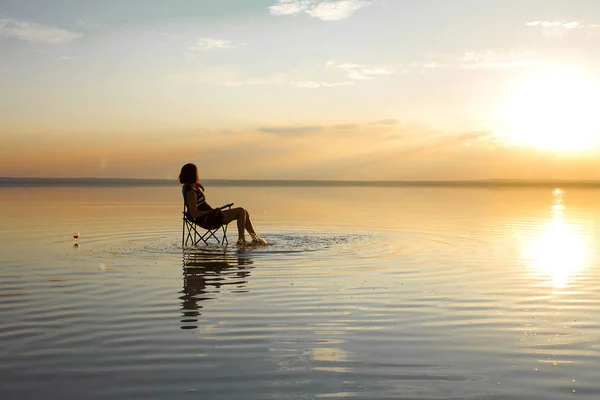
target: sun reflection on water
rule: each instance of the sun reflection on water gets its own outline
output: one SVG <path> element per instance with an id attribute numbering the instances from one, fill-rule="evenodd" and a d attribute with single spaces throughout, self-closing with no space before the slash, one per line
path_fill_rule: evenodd
<path id="1" fill-rule="evenodd" d="M 524 255 L 529 261 L 532 268 L 542 276 L 550 278 L 552 285 L 556 288 L 564 288 L 586 266 L 590 249 L 583 234 L 580 226 L 566 219 L 564 215 L 565 208 L 563 198 L 564 192 L 560 189 L 555 189 L 553 193 L 554 197 L 554 203 L 552 207 L 552 218 L 542 225 L 533 240 L 525 245 Z"/>

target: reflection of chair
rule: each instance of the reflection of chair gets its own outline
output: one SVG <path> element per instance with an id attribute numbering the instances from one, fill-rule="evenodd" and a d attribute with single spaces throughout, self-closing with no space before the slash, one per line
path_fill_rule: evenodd
<path id="1" fill-rule="evenodd" d="M 189 245 L 187 244 L 197 245 L 201 242 L 207 245 L 209 240 L 213 239 L 219 244 L 228 244 L 228 240 L 226 235 L 227 231 L 227 224 L 224 224 L 215 228 L 213 227 L 206 227 L 194 219 L 189 212 L 185 203 L 185 193 L 182 189 L 182 193 L 184 197 L 183 219 L 182 238 L 182 247 Z M 230 209 L 233 203 L 231 203 L 218 208 L 222 209 Z M 219 229 L 221 232 L 221 237 L 217 236 Z"/>
<path id="2" fill-rule="evenodd" d="M 245 286 L 250 272 L 252 261 L 246 258 L 230 255 L 226 253 L 215 253 L 213 248 L 196 248 L 192 250 L 184 250 L 183 259 L 183 287 L 180 298 L 181 302 L 181 329 L 198 329 L 198 320 L 204 307 L 201 302 L 212 299 L 226 286 L 233 287 L 238 291 Z"/>

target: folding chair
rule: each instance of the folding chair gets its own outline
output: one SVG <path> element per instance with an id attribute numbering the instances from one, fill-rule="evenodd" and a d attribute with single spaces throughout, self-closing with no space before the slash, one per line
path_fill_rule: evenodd
<path id="1" fill-rule="evenodd" d="M 225 245 L 228 244 L 227 233 L 227 224 L 224 224 L 219 227 L 212 229 L 205 228 L 197 224 L 187 209 L 185 202 L 185 194 L 184 197 L 183 219 L 182 240 L 182 247 L 188 246 L 189 243 L 193 246 L 197 245 L 201 242 L 207 245 L 212 238 L 215 241 L 219 244 Z M 220 207 L 220 209 L 230 209 L 234 202 Z M 220 238 L 217 235 L 220 229 L 221 233 Z"/>

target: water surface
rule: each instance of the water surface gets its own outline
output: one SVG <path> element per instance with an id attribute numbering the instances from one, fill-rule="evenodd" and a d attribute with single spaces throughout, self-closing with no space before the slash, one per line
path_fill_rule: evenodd
<path id="1" fill-rule="evenodd" d="M 530 399 L 599 398 L 600 388 L 596 378 L 600 343 L 600 273 L 598 267 L 598 225 L 600 193 L 594 189 L 566 189 L 562 201 L 548 188 L 293 187 L 207 187 L 207 195 L 212 205 L 234 202 L 249 209 L 260 233 L 272 244 L 268 247 L 244 248 L 215 245 L 181 249 L 181 202 L 178 187 L 5 187 L 0 189 L 0 398 L 255 399 L 275 398 Z M 72 235 L 79 231 L 78 247 Z M 231 225 L 230 239 L 236 238 Z"/>

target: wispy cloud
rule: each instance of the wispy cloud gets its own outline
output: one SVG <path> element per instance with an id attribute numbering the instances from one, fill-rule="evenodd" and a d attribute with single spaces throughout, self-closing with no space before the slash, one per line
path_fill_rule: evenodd
<path id="1" fill-rule="evenodd" d="M 230 87 L 253 86 L 277 84 L 274 82 L 272 82 L 268 80 L 262 79 L 249 79 L 245 80 L 236 80 L 238 81 L 230 80 L 226 81 L 220 84 L 221 86 Z"/>
<path id="2" fill-rule="evenodd" d="M 277 0 L 277 3 L 274 5 L 269 7 L 270 14 L 276 16 L 280 16 L 295 15 L 305 11 L 311 6 L 310 2 L 306 0 Z"/>
<path id="3" fill-rule="evenodd" d="M 318 88 L 322 86 L 319 82 L 311 81 L 293 81 L 288 83 L 292 86 L 294 86 L 300 88 Z"/>
<path id="4" fill-rule="evenodd" d="M 270 14 L 276 16 L 289 16 L 304 13 L 324 21 L 337 21 L 345 19 L 349 17 L 357 11 L 368 6 L 374 2 L 374 0 L 277 0 L 276 4 L 269 7 Z"/>
<path id="5" fill-rule="evenodd" d="M 271 86 L 290 87 L 308 90 L 345 87 L 367 82 L 380 76 L 390 75 L 394 73 L 391 67 L 385 66 L 352 64 L 330 61 L 326 63 L 305 64 L 289 70 L 277 72 L 267 75 L 248 75 L 242 68 L 231 68 L 223 66 L 207 67 L 191 71 L 168 75 L 169 80 L 178 84 L 186 83 L 191 84 L 209 84 L 226 87 Z"/>
<path id="6" fill-rule="evenodd" d="M 490 49 L 479 51 L 470 51 L 460 54 L 436 54 L 432 55 L 430 60 L 409 63 L 396 67 L 403 73 L 423 73 L 427 71 L 444 70 L 463 70 L 467 69 L 478 70 L 497 70 L 517 68 L 526 68 L 539 65 L 545 62 L 542 54 L 536 51 L 528 51 L 516 49 Z"/>
<path id="7" fill-rule="evenodd" d="M 299 126 L 289 127 L 290 126 L 282 127 L 262 127 L 257 130 L 264 133 L 269 133 L 276 134 L 285 135 L 296 134 L 294 135 L 302 134 L 313 133 L 321 131 L 323 127 L 319 125 L 312 125 L 308 126 Z"/>
<path id="8" fill-rule="evenodd" d="M 373 123 L 371 124 L 376 125 L 382 125 L 389 126 L 398 125 L 399 123 L 400 122 L 396 119 L 383 119 L 385 120 L 380 120 Z"/>
<path id="9" fill-rule="evenodd" d="M 268 78 L 270 79 L 250 79 L 238 81 L 227 81 L 222 83 L 221 86 L 232 87 L 248 86 L 271 85 L 276 85 L 281 86 L 285 85 L 303 89 L 329 88 L 355 85 L 354 81 L 329 82 L 325 81 L 313 81 L 309 80 L 303 81 L 289 81 L 278 79 Z"/>
<path id="10" fill-rule="evenodd" d="M 169 75 L 169 80 L 178 84 L 206 84 L 234 88 L 238 87 L 269 86 L 290 87 L 304 90 L 329 89 L 368 84 L 376 80 L 398 74 L 424 73 L 428 71 L 469 70 L 504 70 L 518 68 L 528 68 L 543 65 L 549 62 L 548 57 L 538 51 L 527 51 L 515 49 L 491 49 L 482 51 L 471 51 L 460 54 L 438 54 L 430 55 L 431 59 L 417 62 L 401 63 L 389 65 L 363 64 L 334 61 L 304 66 L 288 71 L 279 72 L 268 75 L 248 76 L 241 70 L 224 67 L 207 67 L 194 71 Z"/>
<path id="11" fill-rule="evenodd" d="M 289 86 L 302 89 L 335 88 L 335 87 L 355 85 L 355 81 L 350 80 L 338 81 L 330 81 L 307 79 L 303 79 L 293 73 L 278 72 L 268 77 L 260 78 L 254 78 L 238 80 L 230 80 L 220 83 L 221 86 L 231 87 L 250 86 Z"/>
<path id="12" fill-rule="evenodd" d="M 307 125 L 297 126 L 293 125 L 289 126 L 270 126 L 257 128 L 257 131 L 265 133 L 289 135 L 289 134 L 302 135 L 317 133 L 322 131 L 326 131 L 330 132 L 335 131 L 347 131 L 362 128 L 374 134 L 374 132 L 385 133 L 389 132 L 386 128 L 400 129 L 399 125 L 400 121 L 396 119 L 386 119 L 373 122 L 364 122 L 360 123 L 356 122 L 352 123 L 342 123 L 330 125 Z M 401 128 L 406 130 L 408 125 Z M 398 137 L 398 135 L 394 135 L 394 137 Z"/>
<path id="13" fill-rule="evenodd" d="M 239 79 L 230 79 L 226 81 L 218 83 L 216 84 L 223 86 L 230 87 L 253 86 L 258 86 L 275 85 L 279 86 L 287 84 L 288 80 L 287 74 L 283 73 L 276 73 L 266 77 L 253 78 Z"/>
<path id="14" fill-rule="evenodd" d="M 321 82 L 321 86 L 324 87 L 330 87 L 349 86 L 353 85 L 356 83 L 353 81 L 341 81 L 339 82 Z"/>
<path id="15" fill-rule="evenodd" d="M 592 27 L 596 27 L 598 25 L 585 25 L 575 21 L 566 22 L 562 21 L 531 21 L 524 24 L 529 27 L 553 28 L 572 29 L 580 29 Z"/>
<path id="16" fill-rule="evenodd" d="M 40 42 L 54 44 L 59 43 L 68 42 L 80 36 L 82 34 L 55 27 L 42 25 L 32 22 L 9 19 L 0 19 L 0 37 L 10 37 L 31 42 Z"/>
<path id="17" fill-rule="evenodd" d="M 464 69 L 505 69 L 529 67 L 541 63 L 533 55 L 527 52 L 517 51 L 508 51 L 486 50 L 488 51 L 474 52 L 465 52 L 461 61 L 460 67 Z"/>
<path id="18" fill-rule="evenodd" d="M 312 88 L 312 89 L 324 87 L 332 87 L 347 86 L 354 85 L 353 81 L 330 82 L 324 81 L 317 82 L 315 81 L 291 81 L 287 84 L 299 88 Z"/>
<path id="19" fill-rule="evenodd" d="M 378 76 L 387 75 L 393 74 L 393 70 L 389 67 L 383 66 L 373 66 L 363 65 L 351 63 L 341 63 L 334 61 L 329 61 L 324 65 L 328 68 L 333 68 L 338 69 L 342 71 L 346 74 L 349 79 L 356 80 L 368 80 L 373 79 Z"/>
<path id="20" fill-rule="evenodd" d="M 360 126 L 359 124 L 351 123 L 347 123 L 343 124 L 337 124 L 332 127 L 333 129 L 340 130 L 350 130 L 358 128 Z"/>
<path id="21" fill-rule="evenodd" d="M 231 41 L 223 39 L 205 38 L 200 38 L 195 46 L 188 48 L 191 50 L 197 50 L 201 51 L 206 50 L 216 50 L 221 49 L 230 50 L 234 49 L 238 46 Z"/>
<path id="22" fill-rule="evenodd" d="M 525 26 L 541 30 L 542 35 L 549 38 L 560 39 L 573 32 L 583 31 L 587 32 L 598 29 L 600 25 L 596 24 L 586 24 L 575 21 L 548 20 L 544 21 L 539 20 L 535 21 L 530 21 L 525 23 Z"/>
<path id="23" fill-rule="evenodd" d="M 270 79 L 248 79 L 240 81 L 228 81 L 221 83 L 221 86 L 233 87 L 246 86 L 266 86 L 271 85 L 284 86 L 290 86 L 302 89 L 307 89 L 330 88 L 342 86 L 349 86 L 354 85 L 354 81 L 333 82 L 319 81 L 321 82 L 311 81 L 289 81 L 278 79 L 268 78 Z"/>

